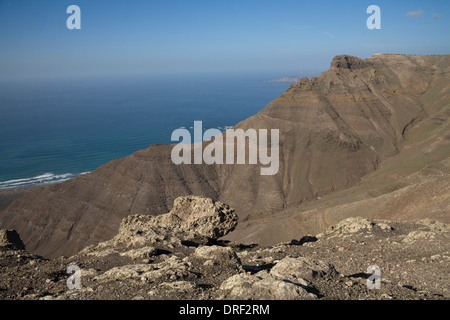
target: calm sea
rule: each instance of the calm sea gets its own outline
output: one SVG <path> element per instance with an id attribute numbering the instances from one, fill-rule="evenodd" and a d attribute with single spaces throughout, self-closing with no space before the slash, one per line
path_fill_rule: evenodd
<path id="1" fill-rule="evenodd" d="M 286 90 L 290 83 L 268 82 L 280 76 L 267 74 L 228 74 L 224 75 L 186 75 L 157 77 L 153 76 L 59 80 L 33 80 L 0 82 L 0 189 L 66 180 L 90 171 L 111 160 L 123 157 L 156 143 L 170 143 L 172 131 L 180 127 L 191 128 L 196 120 L 202 120 L 204 129 L 211 128 L 226 129 L 255 114 Z"/>

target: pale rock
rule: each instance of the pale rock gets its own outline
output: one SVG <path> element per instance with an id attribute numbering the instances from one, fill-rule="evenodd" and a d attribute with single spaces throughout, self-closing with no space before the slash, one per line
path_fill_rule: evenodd
<path id="1" fill-rule="evenodd" d="M 119 254 L 122 256 L 126 256 L 129 257 L 133 259 L 140 259 L 149 258 L 157 254 L 157 249 L 153 247 L 149 246 L 137 249 L 132 249 L 128 251 Z"/>
<path id="2" fill-rule="evenodd" d="M 205 246 L 199 247 L 195 250 L 194 255 L 200 258 L 211 260 L 215 263 L 228 264 L 236 264 L 240 265 L 241 261 L 240 260 L 233 249 L 228 247 L 223 247 L 215 245 L 211 246 Z"/>
<path id="3" fill-rule="evenodd" d="M 264 272 L 260 272 L 255 275 L 243 274 L 238 274 L 230 277 L 221 284 L 220 289 L 226 291 L 226 295 L 228 299 L 251 300 L 290 300 L 313 299 L 318 297 L 314 294 L 309 292 L 305 287 L 289 282 L 277 279 Z"/>
<path id="4" fill-rule="evenodd" d="M 309 258 L 301 257 L 296 258 L 286 257 L 279 262 L 271 269 L 270 274 L 278 278 L 283 279 L 302 284 L 307 285 L 307 283 L 304 283 L 305 279 L 310 281 L 319 276 L 328 275 L 335 275 L 336 271 L 334 267 L 330 264 L 320 261 L 314 260 Z"/>

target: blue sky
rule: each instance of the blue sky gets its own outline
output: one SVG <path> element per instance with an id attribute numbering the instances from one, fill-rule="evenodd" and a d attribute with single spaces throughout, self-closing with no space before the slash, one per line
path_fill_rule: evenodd
<path id="1" fill-rule="evenodd" d="M 229 0 L 225 1 L 209 0 L 69 0 L 0 0 L 0 78 L 149 74 L 170 74 L 190 72 L 273 72 L 289 75 L 297 75 L 303 71 L 319 72 L 328 69 L 332 56 L 345 53 L 365 58 L 375 53 L 450 54 L 450 0 L 413 0 L 409 1 L 375 0 L 330 1 L 272 0 Z M 71 3 L 81 7 L 81 30 L 68 30 L 66 26 L 68 15 L 65 10 Z M 381 30 L 367 30 L 367 7 L 374 4 L 381 8 Z"/>

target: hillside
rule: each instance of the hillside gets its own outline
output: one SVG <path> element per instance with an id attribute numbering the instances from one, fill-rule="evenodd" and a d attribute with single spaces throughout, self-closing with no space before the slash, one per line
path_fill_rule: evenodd
<path id="1" fill-rule="evenodd" d="M 449 206 L 450 97 L 449 82 L 450 56 L 416 56 L 380 54 L 366 59 L 343 55 L 334 58 L 329 69 L 318 77 L 301 79 L 257 114 L 238 124 L 234 128 L 252 129 L 275 128 L 280 130 L 280 169 L 275 176 L 260 176 L 258 165 L 174 165 L 170 158 L 172 145 L 154 145 L 124 158 L 107 163 L 91 173 L 60 184 L 42 187 L 25 194 L 0 213 L 1 228 L 16 229 L 30 252 L 49 257 L 74 254 L 88 245 L 109 239 L 115 235 L 123 218 L 131 214 L 156 215 L 169 211 L 175 198 L 188 195 L 204 196 L 227 203 L 236 209 L 241 222 L 236 230 L 228 235 L 227 239 L 244 242 L 271 244 L 319 232 L 328 226 L 350 216 L 361 216 L 394 220 L 413 220 L 431 217 L 440 220 L 448 220 Z"/>

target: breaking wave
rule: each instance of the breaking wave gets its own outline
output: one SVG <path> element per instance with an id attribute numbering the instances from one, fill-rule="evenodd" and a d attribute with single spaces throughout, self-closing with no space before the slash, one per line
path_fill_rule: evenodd
<path id="1" fill-rule="evenodd" d="M 74 174 L 70 173 L 60 174 L 47 173 L 33 177 L 27 178 L 17 179 L 0 182 L 0 189 L 6 189 L 24 187 L 34 186 L 42 184 L 46 184 L 55 183 L 66 181 L 74 178 L 80 175 L 86 174 L 89 172 L 84 172 L 79 174 Z"/>

